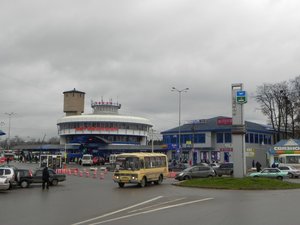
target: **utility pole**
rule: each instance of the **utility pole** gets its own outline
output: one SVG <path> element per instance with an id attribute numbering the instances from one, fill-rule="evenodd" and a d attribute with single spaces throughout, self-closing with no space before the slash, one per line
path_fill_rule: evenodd
<path id="1" fill-rule="evenodd" d="M 8 130 L 8 135 L 7 148 L 9 151 L 10 147 L 10 140 L 11 126 L 11 117 L 16 114 L 13 112 L 10 113 L 6 113 L 4 114 L 8 115 L 9 119 Z"/>

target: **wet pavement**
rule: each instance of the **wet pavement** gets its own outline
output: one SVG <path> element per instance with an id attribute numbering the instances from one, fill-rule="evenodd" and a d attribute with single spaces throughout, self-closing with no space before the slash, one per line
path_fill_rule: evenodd
<path id="1" fill-rule="evenodd" d="M 1 208 L 0 213 L 0 224 L 11 225 L 29 225 L 92 224 L 129 225 L 138 224 L 151 225 L 155 224 L 164 225 L 202 224 L 209 225 L 277 225 L 281 224 L 296 225 L 300 224 L 298 214 L 298 208 L 300 197 L 300 190 L 250 191 L 216 190 L 178 187 L 171 184 L 176 181 L 169 178 L 165 180 L 162 185 L 150 185 L 144 188 L 139 188 L 134 185 L 128 185 L 121 189 L 112 180 L 112 173 L 108 172 L 101 178 L 67 175 L 67 180 L 54 187 L 43 191 L 40 184 L 33 185 L 29 188 L 16 188 L 10 191 L 0 193 Z M 33 168 L 37 165 L 15 163 L 19 167 Z M 292 182 L 299 182 L 300 179 L 293 179 Z M 78 167 L 80 171 L 84 167 Z"/>

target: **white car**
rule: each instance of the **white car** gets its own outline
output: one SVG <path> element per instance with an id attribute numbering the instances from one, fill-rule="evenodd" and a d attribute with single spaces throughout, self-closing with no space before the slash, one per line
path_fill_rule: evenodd
<path id="1" fill-rule="evenodd" d="M 289 179 L 290 178 L 299 178 L 300 176 L 300 170 L 292 166 L 282 165 L 277 168 L 280 169 L 282 171 L 288 172 Z"/>
<path id="2" fill-rule="evenodd" d="M 93 162 L 92 155 L 88 154 L 84 154 L 81 160 L 81 162 L 82 166 L 87 165 L 92 166 L 93 164 Z"/>
<path id="3" fill-rule="evenodd" d="M 2 176 L 0 176 L 0 190 L 8 190 L 10 187 L 9 178 Z"/>
<path id="4" fill-rule="evenodd" d="M 17 185 L 16 168 L 4 166 L 1 166 L 0 169 L 0 176 L 8 178 L 10 186 L 11 189 L 12 187 Z"/>

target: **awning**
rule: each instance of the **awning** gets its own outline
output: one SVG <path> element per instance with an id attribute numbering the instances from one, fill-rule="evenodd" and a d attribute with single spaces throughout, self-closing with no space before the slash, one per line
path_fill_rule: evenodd
<path id="1" fill-rule="evenodd" d="M 5 133 L 1 130 L 0 131 L 0 136 L 7 134 Z"/>

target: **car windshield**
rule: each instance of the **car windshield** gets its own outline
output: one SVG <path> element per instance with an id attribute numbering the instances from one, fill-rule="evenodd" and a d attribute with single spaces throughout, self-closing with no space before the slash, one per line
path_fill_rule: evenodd
<path id="1" fill-rule="evenodd" d="M 89 156 L 83 156 L 83 158 L 81 159 L 86 160 L 90 160 L 92 158 Z"/>
<path id="2" fill-rule="evenodd" d="M 296 170 L 298 169 L 292 166 L 290 166 L 290 169 L 292 170 Z"/>
<path id="3" fill-rule="evenodd" d="M 141 166 L 140 167 L 139 158 L 135 157 L 117 157 L 116 162 L 116 166 L 117 164 L 118 169 L 125 170 L 139 170 Z"/>

